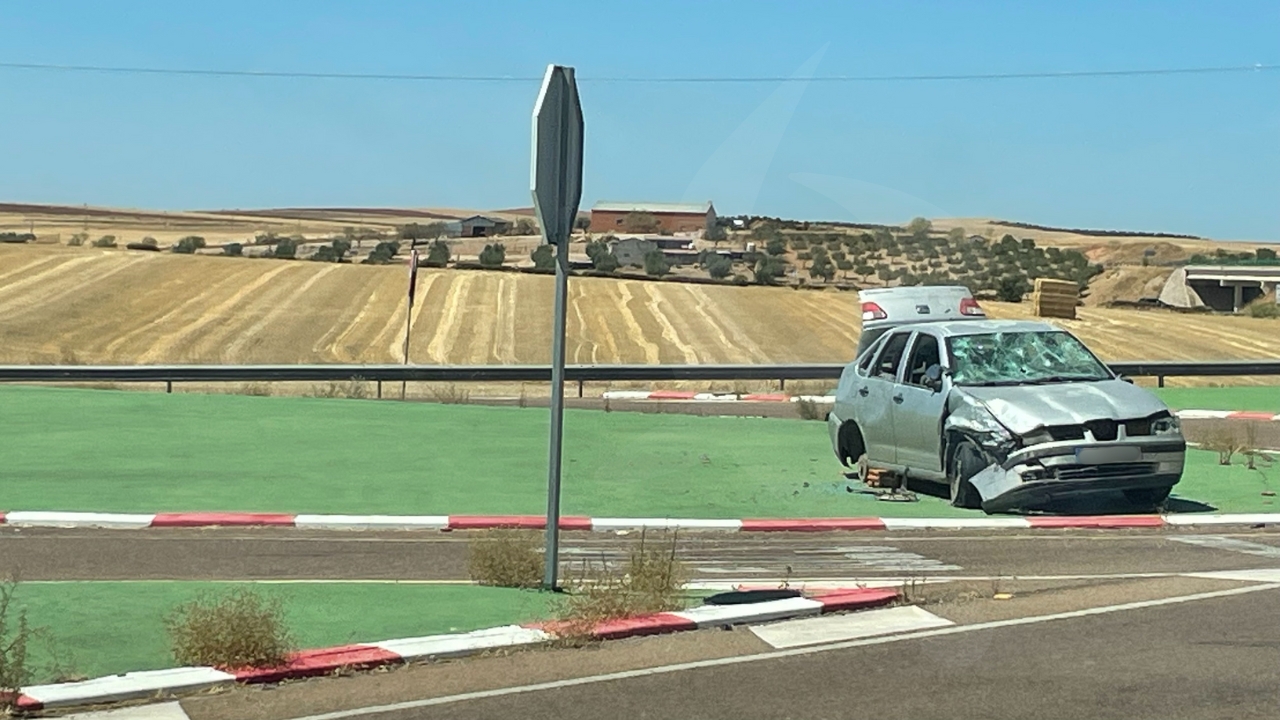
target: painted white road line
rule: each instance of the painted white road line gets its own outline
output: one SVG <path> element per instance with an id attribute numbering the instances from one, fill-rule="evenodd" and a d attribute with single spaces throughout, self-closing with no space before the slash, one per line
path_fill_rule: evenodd
<path id="1" fill-rule="evenodd" d="M 952 621 L 937 616 L 917 606 L 903 606 L 847 614 L 797 619 L 763 625 L 753 625 L 748 628 L 760 639 L 775 648 L 788 648 L 815 645 L 953 625 Z"/>
<path id="2" fill-rule="evenodd" d="M 189 717 L 178 702 L 163 703 L 108 710 L 74 714 L 63 716 L 63 720 L 189 720 Z"/>
<path id="3" fill-rule="evenodd" d="M 1190 573 L 1184 575 L 1190 577 L 1209 579 L 1251 582 L 1280 583 L 1280 568 L 1276 569 L 1260 569 Z"/>
<path id="4" fill-rule="evenodd" d="M 783 649 L 757 654 L 697 661 L 548 682 L 359 708 L 294 718 L 291 720 L 340 720 L 497 697 L 523 694 L 708 668 L 742 664 L 927 638 L 1086 617 L 1214 599 L 1280 589 L 1280 584 L 1272 583 L 1175 597 L 1105 606 L 1052 614 L 930 629 L 893 635 L 859 639 L 832 644 Z"/>
<path id="5" fill-rule="evenodd" d="M 1219 536 L 1207 535 L 1187 535 L 1185 536 L 1171 536 L 1172 540 L 1185 544 L 1270 558 L 1280 558 L 1280 547 Z"/>

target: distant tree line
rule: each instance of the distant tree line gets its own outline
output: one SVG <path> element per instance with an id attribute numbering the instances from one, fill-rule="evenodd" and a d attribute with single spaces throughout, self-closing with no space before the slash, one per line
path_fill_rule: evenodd
<path id="1" fill-rule="evenodd" d="M 1255 266 L 1271 266 L 1280 265 L 1276 250 L 1269 248 L 1259 248 L 1252 252 L 1245 252 L 1233 253 L 1220 248 L 1210 255 L 1200 254 L 1195 254 L 1188 260 L 1188 264 L 1195 265 L 1232 265 Z"/>

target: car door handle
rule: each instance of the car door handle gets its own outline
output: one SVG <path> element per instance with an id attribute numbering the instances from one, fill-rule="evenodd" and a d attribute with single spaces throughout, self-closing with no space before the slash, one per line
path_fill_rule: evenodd
<path id="1" fill-rule="evenodd" d="M 869 389 L 864 386 L 859 388 L 857 392 L 860 396 L 865 397 L 869 394 Z"/>
<path id="2" fill-rule="evenodd" d="M 892 398 L 895 403 L 900 404 L 904 402 L 904 398 L 903 394 L 899 393 L 899 394 L 893 396 Z"/>

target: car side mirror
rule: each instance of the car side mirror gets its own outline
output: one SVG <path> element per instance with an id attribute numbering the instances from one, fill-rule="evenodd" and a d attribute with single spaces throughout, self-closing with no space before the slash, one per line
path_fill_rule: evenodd
<path id="1" fill-rule="evenodd" d="M 1134 380 L 1130 377 L 1122 375 L 1118 375 L 1117 379 L 1130 384 L 1134 384 Z"/>
<path id="2" fill-rule="evenodd" d="M 939 392 L 942 388 L 942 383 L 943 371 L 940 365 L 935 364 L 928 367 L 925 372 L 923 381 L 925 386 L 934 392 Z"/>

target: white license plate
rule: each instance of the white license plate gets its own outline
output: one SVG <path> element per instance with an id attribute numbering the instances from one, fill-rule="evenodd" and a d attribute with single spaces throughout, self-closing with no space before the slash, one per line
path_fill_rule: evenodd
<path id="1" fill-rule="evenodd" d="M 1142 452 L 1140 447 L 1132 446 L 1117 446 L 1115 447 L 1096 447 L 1076 448 L 1075 455 L 1077 464 L 1086 465 L 1096 465 L 1114 463 L 1135 462 L 1141 460 Z"/>

